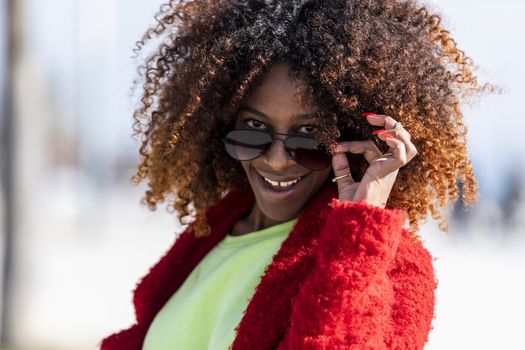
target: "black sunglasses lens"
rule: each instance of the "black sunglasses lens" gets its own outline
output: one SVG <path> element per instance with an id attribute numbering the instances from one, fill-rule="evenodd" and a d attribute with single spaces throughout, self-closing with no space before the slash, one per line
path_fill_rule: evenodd
<path id="1" fill-rule="evenodd" d="M 233 130 L 228 132 L 224 140 L 226 151 L 232 157 L 238 160 L 251 160 L 259 156 L 266 151 L 272 143 L 272 139 L 271 135 L 260 131 L 252 130 Z"/>
<path id="2" fill-rule="evenodd" d="M 315 139 L 300 136 L 298 137 L 289 137 L 286 142 L 287 146 L 293 153 L 296 161 L 303 166 L 312 170 L 321 170 L 327 168 L 331 163 L 331 157 L 319 141 Z"/>

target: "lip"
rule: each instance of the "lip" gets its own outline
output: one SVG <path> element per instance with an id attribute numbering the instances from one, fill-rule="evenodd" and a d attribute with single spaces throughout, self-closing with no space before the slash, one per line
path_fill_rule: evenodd
<path id="1" fill-rule="evenodd" d="M 261 174 L 255 171 L 256 177 L 262 192 L 266 197 L 273 201 L 279 202 L 286 201 L 301 191 L 303 185 L 304 179 L 308 174 L 302 176 L 303 178 L 293 185 L 288 189 L 284 190 L 276 190 L 265 180 Z M 291 180 L 298 178 L 296 177 L 292 178 L 287 178 Z M 286 180 L 279 180 L 282 181 L 288 181 Z"/>

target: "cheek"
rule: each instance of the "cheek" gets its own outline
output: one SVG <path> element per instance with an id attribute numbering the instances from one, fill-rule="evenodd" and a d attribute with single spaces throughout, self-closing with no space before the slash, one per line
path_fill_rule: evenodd
<path id="1" fill-rule="evenodd" d="M 249 171 L 249 167 L 247 163 L 250 163 L 248 162 L 243 161 L 243 162 L 240 161 L 241 166 L 243 169 L 246 175 L 247 174 L 248 176 Z"/>
<path id="2" fill-rule="evenodd" d="M 316 182 L 320 183 L 324 183 L 327 180 L 331 173 L 331 165 L 330 167 L 322 171 L 318 172 Z"/>
<path id="3" fill-rule="evenodd" d="M 240 161 L 241 167 L 242 167 L 247 178 L 250 179 L 251 175 L 253 174 L 252 167 L 252 162 L 254 161 Z"/>

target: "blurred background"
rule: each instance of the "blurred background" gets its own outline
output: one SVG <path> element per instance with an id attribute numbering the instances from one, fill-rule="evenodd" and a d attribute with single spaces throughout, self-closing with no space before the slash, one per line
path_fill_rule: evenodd
<path id="1" fill-rule="evenodd" d="M 2 287 L 1 292 L 1 344 L 3 349 L 40 349 L 73 350 L 96 349 L 101 338 L 133 324 L 132 291 L 138 281 L 171 245 L 181 228 L 175 217 L 162 207 L 154 213 L 139 204 L 145 187 L 131 185 L 129 180 L 138 161 L 138 143 L 131 139 L 132 112 L 137 103 L 129 91 L 138 63 L 131 59 L 134 43 L 154 21 L 153 16 L 163 2 L 151 0 L 0 0 L 0 166 L 2 183 L 0 201 Z M 477 1 L 434 0 L 424 2 L 441 16 L 460 46 L 480 68 L 477 73 L 482 82 L 490 81 L 502 87 L 503 94 L 485 96 L 464 107 L 465 120 L 469 130 L 470 154 L 479 183 L 480 202 L 468 209 L 457 203 L 446 209 L 451 235 L 445 235 L 430 216 L 420 231 L 425 245 L 433 255 L 438 282 L 436 313 L 427 349 L 525 349 L 525 252 L 524 155 L 521 131 L 525 129 L 525 116 L 521 109 L 525 93 L 525 45 L 522 15 L 525 11 L 525 2 L 519 0 Z"/>

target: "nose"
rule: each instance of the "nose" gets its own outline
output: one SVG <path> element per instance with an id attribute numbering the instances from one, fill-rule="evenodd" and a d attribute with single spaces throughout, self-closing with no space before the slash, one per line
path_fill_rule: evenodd
<path id="1" fill-rule="evenodd" d="M 263 157 L 264 162 L 270 166 L 276 171 L 282 170 L 294 164 L 295 164 L 295 160 L 289 155 L 285 147 L 284 140 L 275 136 L 271 145 L 269 149 L 265 153 Z"/>

